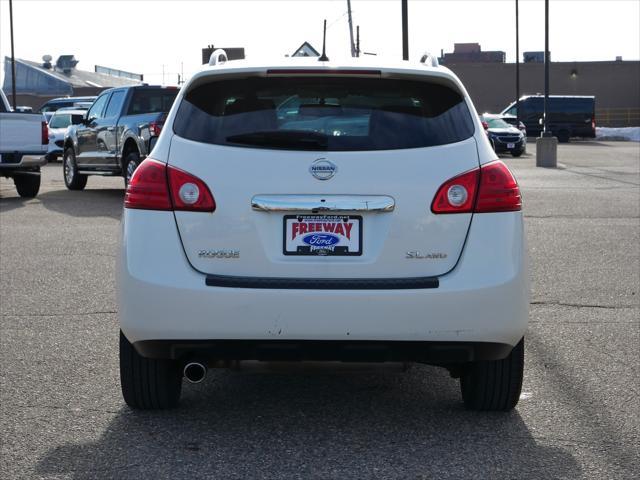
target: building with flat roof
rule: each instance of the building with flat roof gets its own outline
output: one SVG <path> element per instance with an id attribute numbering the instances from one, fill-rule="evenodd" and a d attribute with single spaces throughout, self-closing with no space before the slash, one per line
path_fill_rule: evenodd
<path id="1" fill-rule="evenodd" d="M 506 55 L 504 51 L 482 51 L 479 43 L 454 43 L 454 53 L 444 53 L 440 60 L 442 64 L 457 63 L 505 63 Z"/>
<path id="2" fill-rule="evenodd" d="M 77 68 L 78 60 L 72 55 L 61 55 L 54 64 L 50 55 L 44 55 L 42 62 L 37 62 L 16 58 L 16 89 L 17 105 L 30 106 L 35 110 L 47 101 L 53 98 L 69 96 L 89 96 L 96 95 L 106 89 L 120 86 L 142 84 L 143 75 L 102 67 L 96 67 L 94 71 L 85 71 Z M 5 56 L 3 91 L 12 105 L 12 79 L 11 58 Z"/>

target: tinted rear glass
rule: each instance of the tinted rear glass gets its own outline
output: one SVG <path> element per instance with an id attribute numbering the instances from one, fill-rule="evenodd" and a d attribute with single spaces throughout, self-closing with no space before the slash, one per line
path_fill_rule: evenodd
<path id="1" fill-rule="evenodd" d="M 467 107 L 461 95 L 445 86 L 426 82 L 382 79 L 321 77 L 257 78 L 226 80 L 201 85 L 187 93 L 178 110 L 174 125 L 175 133 L 184 138 L 205 143 L 234 146 L 299 150 L 381 150 L 426 147 L 458 142 L 473 136 L 474 126 Z"/>
<path id="2" fill-rule="evenodd" d="M 168 112 L 170 109 L 178 93 L 178 89 L 136 89 L 134 93 L 128 109 L 128 115 L 134 115 L 157 112 Z"/>

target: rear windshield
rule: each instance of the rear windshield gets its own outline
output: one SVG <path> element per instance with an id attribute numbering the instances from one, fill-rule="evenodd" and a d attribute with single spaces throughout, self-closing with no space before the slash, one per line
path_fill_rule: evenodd
<path id="1" fill-rule="evenodd" d="M 253 78 L 217 81 L 199 86 L 187 93 L 178 110 L 174 124 L 175 133 L 184 138 L 205 143 L 243 147 L 303 150 L 355 151 L 360 150 L 383 150 L 426 147 L 454 143 L 468 138 L 474 134 L 474 126 L 466 104 L 460 94 L 443 85 L 414 81 L 382 79 L 321 77 L 265 78 Z"/>
<path id="2" fill-rule="evenodd" d="M 133 96 L 128 109 L 128 115 L 134 115 L 158 112 L 168 112 L 170 109 L 178 93 L 178 88 L 170 89 L 138 89 L 134 91 Z"/>

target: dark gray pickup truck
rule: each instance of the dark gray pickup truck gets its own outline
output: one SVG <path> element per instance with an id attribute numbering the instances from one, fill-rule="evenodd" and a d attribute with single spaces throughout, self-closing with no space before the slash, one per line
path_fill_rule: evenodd
<path id="1" fill-rule="evenodd" d="M 109 89 L 103 92 L 95 101 L 80 124 L 69 127 L 64 140 L 63 168 L 65 185 L 71 190 L 82 190 L 86 186 L 88 175 L 123 176 L 126 185 L 140 162 L 148 155 L 163 126 L 166 116 L 179 92 L 177 87 L 148 86 L 144 85 Z"/>

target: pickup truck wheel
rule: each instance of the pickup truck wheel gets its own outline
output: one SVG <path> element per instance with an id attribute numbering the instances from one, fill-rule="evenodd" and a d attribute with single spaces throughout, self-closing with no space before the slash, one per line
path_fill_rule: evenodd
<path id="1" fill-rule="evenodd" d="M 24 175 L 16 174 L 13 178 L 16 189 L 19 195 L 24 198 L 34 198 L 38 194 L 40 186 L 41 180 L 40 174 L 22 174 Z"/>
<path id="2" fill-rule="evenodd" d="M 465 405 L 469 410 L 492 411 L 509 411 L 515 407 L 519 399 L 523 379 L 524 361 L 524 337 L 513 349 L 509 356 L 502 360 L 490 361 L 479 361 L 471 363 L 464 371 L 460 379 L 462 396 Z"/>
<path id="3" fill-rule="evenodd" d="M 140 158 L 138 152 L 131 152 L 125 157 L 124 166 L 124 175 L 125 187 L 128 185 L 134 172 L 138 166 L 140 162 Z"/>
<path id="4" fill-rule="evenodd" d="M 179 401 L 182 387 L 182 374 L 177 361 L 165 359 L 151 359 L 140 356 L 121 330 L 120 335 L 120 372 L 122 393 L 125 401 L 132 409 L 166 409 L 176 407 Z"/>
<path id="5" fill-rule="evenodd" d="M 70 190 L 82 190 L 85 188 L 87 181 L 87 175 L 82 175 L 78 173 L 74 150 L 71 148 L 67 148 L 64 153 L 63 164 L 63 170 L 65 185 Z"/>

